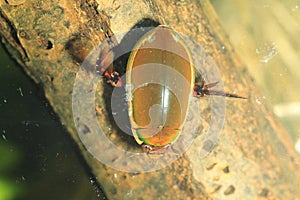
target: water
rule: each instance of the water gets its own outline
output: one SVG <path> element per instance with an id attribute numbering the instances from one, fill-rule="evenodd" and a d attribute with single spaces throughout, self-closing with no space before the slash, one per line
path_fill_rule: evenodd
<path id="1" fill-rule="evenodd" d="M 300 0 L 294 0 L 283 1 L 275 0 L 271 1 L 265 0 L 261 1 L 257 0 L 253 1 L 226 0 L 224 1 L 211 1 L 219 17 L 220 22 L 228 35 L 229 39 L 240 59 L 247 67 L 249 72 L 252 76 L 264 96 L 264 99 L 273 106 L 273 111 L 288 131 L 295 144 L 295 148 L 300 155 L 300 151 L 298 145 L 300 141 L 300 92 L 300 75 L 299 66 L 300 58 L 299 54 L 300 48 L 300 41 L 298 37 L 300 29 Z"/>
<path id="2" fill-rule="evenodd" d="M 104 199 L 103 193 L 94 185 L 94 181 L 84 163 L 78 155 L 77 149 L 66 131 L 59 121 L 46 100 L 43 95 L 43 91 L 29 79 L 21 69 L 6 53 L 1 44 L 0 49 L 0 200 L 25 199 L 23 200 L 48 199 L 61 199 L 65 200 L 84 199 Z"/>

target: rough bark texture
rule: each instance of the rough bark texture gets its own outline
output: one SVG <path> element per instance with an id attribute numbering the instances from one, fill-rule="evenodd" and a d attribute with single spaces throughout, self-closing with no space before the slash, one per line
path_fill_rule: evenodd
<path id="1" fill-rule="evenodd" d="M 83 155 L 109 199 L 295 199 L 300 198 L 298 187 L 300 178 L 299 163 L 299 158 L 294 152 L 287 133 L 278 124 L 266 105 L 243 65 L 238 60 L 217 20 L 213 9 L 208 1 L 184 0 L 180 1 L 156 0 L 133 1 L 129 0 L 101 1 L 84 0 L 78 1 L 38 1 L 30 0 L 10 1 L 0 0 L 0 32 L 9 51 L 22 66 L 29 76 L 43 87 L 47 98 L 55 111 L 78 145 Z M 132 174 L 114 170 L 95 160 L 83 146 L 78 137 L 74 125 L 72 113 L 72 93 L 75 76 L 81 63 L 89 52 L 103 40 L 116 32 L 128 31 L 137 24 L 143 22 L 143 19 L 151 19 L 163 24 L 167 24 L 179 32 L 191 37 L 200 44 L 218 65 L 226 90 L 247 95 L 248 99 L 244 101 L 227 99 L 226 122 L 221 134 L 218 144 L 210 155 L 203 159 L 199 159 L 197 152 L 201 150 L 201 137 L 197 137 L 193 144 L 185 154 L 169 166 L 161 170 L 153 172 Z M 107 120 L 108 112 L 105 106 L 106 93 L 101 94 L 105 89 L 101 83 L 97 91 L 100 93 L 96 107 L 99 116 L 103 116 L 101 123 L 105 130 L 109 130 L 111 139 L 121 144 L 126 143 L 121 139 L 116 139 L 118 130 Z M 201 131 L 205 131 L 207 124 L 202 118 L 203 127 Z M 99 150 L 100 155 L 106 150 Z"/>

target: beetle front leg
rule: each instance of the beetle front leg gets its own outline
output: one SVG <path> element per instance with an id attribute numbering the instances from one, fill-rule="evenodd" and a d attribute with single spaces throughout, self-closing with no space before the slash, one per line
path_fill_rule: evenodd
<path id="1" fill-rule="evenodd" d="M 110 48 L 108 44 L 105 44 L 103 48 L 101 52 L 100 52 L 96 62 L 96 73 L 97 73 L 103 77 L 106 82 L 110 84 L 114 87 L 121 87 L 122 85 L 121 77 L 120 74 L 117 69 L 121 68 L 116 67 L 116 63 L 114 61 L 114 52 Z"/>
<path id="2" fill-rule="evenodd" d="M 118 72 L 114 71 L 110 73 L 108 71 L 104 71 L 103 75 L 102 75 L 104 79 L 107 83 L 109 83 L 114 87 L 121 87 L 122 85 L 122 81 L 120 76 Z"/>

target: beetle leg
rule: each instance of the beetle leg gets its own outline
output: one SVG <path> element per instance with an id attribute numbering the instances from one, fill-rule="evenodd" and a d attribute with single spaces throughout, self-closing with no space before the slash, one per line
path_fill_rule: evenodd
<path id="1" fill-rule="evenodd" d="M 198 82 L 194 84 L 196 85 L 203 88 L 205 85 L 205 83 L 202 79 L 202 81 L 198 83 Z"/>
<path id="2" fill-rule="evenodd" d="M 112 71 L 113 67 L 113 62 L 114 54 L 109 43 L 107 41 L 105 42 L 104 42 L 102 47 L 97 58 L 96 65 L 96 73 L 103 75 L 106 71 Z"/>
<path id="3" fill-rule="evenodd" d="M 169 144 L 165 146 L 160 147 L 152 146 L 146 144 L 142 144 L 142 147 L 143 151 L 149 154 L 162 154 L 167 150 L 168 150 L 171 145 Z"/>
<path id="4" fill-rule="evenodd" d="M 195 84 L 193 90 L 193 95 L 198 98 L 202 97 L 206 96 L 204 95 L 208 92 L 208 88 L 205 84 L 204 86 L 204 81 L 203 81 L 199 83 L 197 83 Z"/>
<path id="5" fill-rule="evenodd" d="M 209 88 L 211 88 L 215 86 L 220 82 L 218 80 L 217 82 L 211 83 L 210 83 L 204 86 L 208 89 Z"/>
<path id="6" fill-rule="evenodd" d="M 247 98 L 238 95 L 232 94 L 226 92 L 213 90 L 208 89 L 211 88 L 215 86 L 219 83 L 218 81 L 213 83 L 210 83 L 206 85 L 205 86 L 204 81 L 200 82 L 202 83 L 196 83 L 194 87 L 194 91 L 193 92 L 194 96 L 198 98 L 203 97 L 206 95 L 224 96 L 226 97 L 239 98 L 245 99 Z"/>
<path id="7" fill-rule="evenodd" d="M 206 94 L 207 95 L 223 96 L 227 97 L 238 98 L 247 99 L 247 98 L 234 94 L 227 93 L 222 91 L 209 90 Z"/>
<path id="8" fill-rule="evenodd" d="M 142 143 L 142 148 L 144 152 L 149 153 L 152 151 L 153 151 L 153 147 L 149 145 L 143 144 Z"/>
<path id="9" fill-rule="evenodd" d="M 121 87 L 122 85 L 122 81 L 118 72 L 114 71 L 110 73 L 108 71 L 104 71 L 103 75 L 102 75 L 107 83 L 109 83 L 114 87 Z"/>
<path id="10" fill-rule="evenodd" d="M 111 84 L 114 87 L 121 87 L 122 85 L 122 83 L 119 72 L 116 68 L 117 68 L 116 64 L 114 62 L 114 53 L 111 46 L 108 42 L 106 42 L 100 52 L 96 62 L 96 73 L 102 76 L 106 82 Z"/>

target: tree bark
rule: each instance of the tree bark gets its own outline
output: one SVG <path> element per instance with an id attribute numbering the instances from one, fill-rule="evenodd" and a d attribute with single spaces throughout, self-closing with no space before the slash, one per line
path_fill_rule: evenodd
<path id="1" fill-rule="evenodd" d="M 294 151 L 287 133 L 281 127 L 263 99 L 244 66 L 238 59 L 217 19 L 216 15 L 209 1 L 183 0 L 179 1 L 159 0 L 145 0 L 141 1 L 125 0 L 111 0 L 101 1 L 85 0 L 71 1 L 0 0 L 0 34 L 8 50 L 31 78 L 44 89 L 46 96 L 54 110 L 68 130 L 99 183 L 103 187 L 108 199 L 295 199 L 300 198 L 298 187 L 300 178 L 299 163 L 299 158 Z M 218 67 L 226 89 L 247 96 L 248 100 L 227 99 L 225 125 L 222 131 L 217 145 L 209 155 L 200 159 L 199 154 L 203 148 L 202 143 L 204 133 L 209 127 L 207 111 L 203 111 L 203 117 L 199 120 L 202 124 L 199 132 L 193 143 L 186 153 L 170 165 L 157 171 L 145 173 L 141 171 L 137 173 L 127 173 L 110 168 L 93 158 L 83 145 L 79 138 L 74 124 L 72 112 L 72 95 L 75 78 L 81 64 L 91 50 L 107 38 L 113 36 L 113 32 L 118 33 L 127 31 L 147 19 L 168 25 L 177 31 L 192 38 L 206 50 L 207 54 L 211 56 Z M 130 146 L 123 138 L 119 138 L 119 130 L 108 120 L 109 112 L 106 105 L 108 96 L 105 84 L 99 84 L 97 91 L 97 96 L 96 110 L 103 127 L 117 143 L 126 147 Z M 99 148 L 99 154 L 105 153 L 105 149 Z M 205 107 L 205 99 L 203 104 L 201 108 Z"/>

